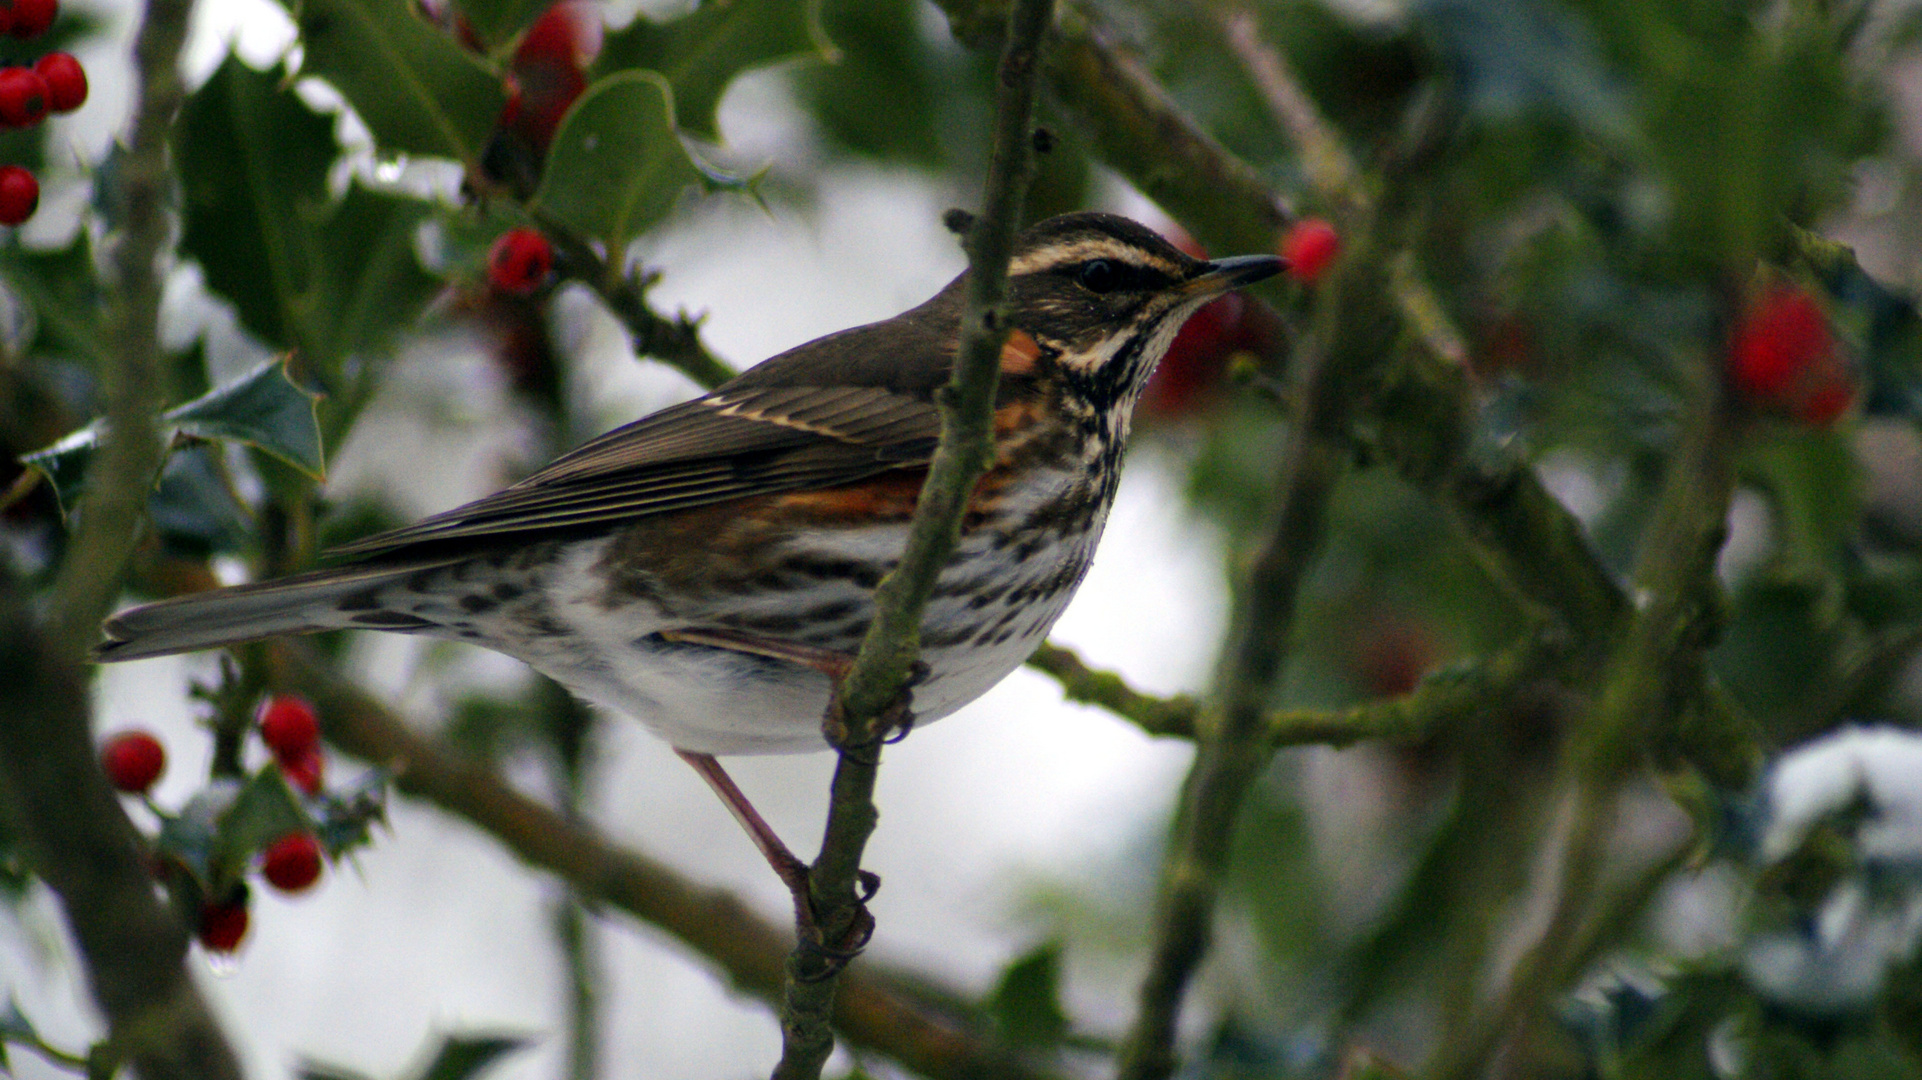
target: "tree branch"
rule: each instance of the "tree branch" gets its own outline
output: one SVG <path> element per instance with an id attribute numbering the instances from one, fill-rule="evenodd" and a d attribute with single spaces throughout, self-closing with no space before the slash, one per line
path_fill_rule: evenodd
<path id="1" fill-rule="evenodd" d="M 417 734 L 385 706 L 321 661 L 305 643 L 282 639 L 266 646 L 274 685 L 304 694 L 317 705 L 329 742 L 344 753 L 392 770 L 399 790 L 462 818 L 496 839 L 519 858 L 568 882 L 583 900 L 612 907 L 669 934 L 714 964 L 737 990 L 771 1003 L 780 1001 L 788 931 L 759 917 L 733 894 L 689 881 L 664 865 L 607 841 L 591 828 L 519 793 L 492 768 L 466 759 Z M 853 1044 L 884 1055 L 933 1080 L 1048 1080 L 1048 1074 L 1024 1065 L 953 1020 L 916 1006 L 917 995 L 899 990 L 890 976 L 867 967 L 846 973 L 834 1002 L 833 1026 Z"/>
<path id="2" fill-rule="evenodd" d="M 159 319 L 162 277 L 158 264 L 168 240 L 167 198 L 171 195 L 167 137 L 186 95 L 177 64 L 192 5 L 192 0 L 150 0 L 134 47 L 139 94 L 127 151 L 117 160 L 115 203 L 121 214 L 110 260 L 114 301 L 108 315 L 114 362 L 103 371 L 107 404 L 101 450 L 91 468 L 64 562 L 55 583 L 47 633 L 54 654 L 78 662 L 99 635 L 99 625 L 117 596 L 162 456 L 153 419 L 161 406 Z"/>
<path id="3" fill-rule="evenodd" d="M 653 278 L 638 278 L 626 267 L 609 262 L 559 222 L 546 215 L 535 214 L 541 230 L 559 250 L 563 262 L 577 278 L 590 286 L 627 329 L 635 352 L 666 363 L 708 390 L 732 378 L 737 372 L 706 349 L 699 336 L 699 320 L 681 315 L 671 319 L 653 310 L 646 302 L 645 288 Z"/>
<path id="4" fill-rule="evenodd" d="M 166 136 L 184 95 L 176 64 L 192 8 L 189 0 L 150 0 L 134 46 L 139 89 L 128 150 L 120 159 L 114 203 L 122 210 L 111 261 L 117 278 L 109 319 L 113 362 L 107 366 L 107 427 L 44 622 L 38 622 L 9 574 L 0 574 L 0 694 L 9 714 L 0 727 L 0 796 L 35 870 L 56 893 L 76 939 L 91 989 L 109 1025 L 109 1058 L 129 1062 L 148 1080 L 239 1078 L 239 1065 L 186 969 L 187 935 L 175 916 L 161 904 L 140 854 L 141 842 L 96 762 L 90 732 L 84 656 L 125 572 L 161 453 L 152 420 L 159 403 L 159 260 L 168 238 Z"/>
<path id="5" fill-rule="evenodd" d="M 1120 1080 L 1160 1080 L 1173 1072 L 1176 1022 L 1186 989 L 1208 946 L 1212 915 L 1241 802 L 1271 755 L 1265 709 L 1281 672 L 1301 581 L 1323 535 L 1328 502 L 1347 462 L 1348 374 L 1366 369 L 1375 341 L 1353 308 L 1369 288 L 1358 270 L 1348 269 L 1325 287 L 1316 338 L 1305 361 L 1297 365 L 1298 391 L 1276 497 L 1258 549 L 1238 589 L 1216 695 L 1196 721 L 1200 746 L 1183 788 L 1173 840 L 1163 868 L 1153 950 L 1139 994 L 1139 1012 L 1119 1054 Z"/>
<path id="6" fill-rule="evenodd" d="M 858 888 L 861 855 L 878 817 L 872 801 L 884 715 L 902 699 L 919 656 L 921 619 L 938 575 L 958 541 L 962 514 L 978 479 L 994 462 L 993 413 L 1001 350 L 1008 329 L 1004 312 L 1008 266 L 1032 168 L 1032 120 L 1041 40 L 1052 20 L 1054 0 L 1017 0 L 1009 16 L 1008 42 L 1000 63 L 994 143 L 981 216 L 968 224 L 963 241 L 971 263 L 953 379 L 940 395 L 941 438 L 918 500 L 901 560 L 875 590 L 875 614 L 850 669 L 837 684 L 829 718 L 830 739 L 839 751 L 823 845 L 809 872 L 813 925 L 803 925 L 789 966 L 783 1018 L 783 1057 L 774 1074 L 776 1080 L 816 1080 L 833 1044 L 827 1023 L 839 971 L 867 934 Z"/>
<path id="7" fill-rule="evenodd" d="M 1369 740 L 1407 744 L 1433 737 L 1491 708 L 1530 681 L 1544 677 L 1562 655 L 1553 635 L 1535 632 L 1480 661 L 1430 673 L 1409 694 L 1332 710 L 1286 709 L 1268 711 L 1262 720 L 1269 749 L 1308 745 L 1342 747 Z M 1157 698 L 1132 689 L 1118 673 L 1091 668 L 1070 649 L 1046 642 L 1028 664 L 1058 680 L 1066 700 L 1103 707 L 1155 736 L 1193 738 L 1201 705 L 1190 697 Z"/>

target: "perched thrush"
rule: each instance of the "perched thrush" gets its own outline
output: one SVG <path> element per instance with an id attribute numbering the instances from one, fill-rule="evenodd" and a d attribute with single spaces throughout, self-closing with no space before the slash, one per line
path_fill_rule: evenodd
<path id="1" fill-rule="evenodd" d="M 829 335 L 775 356 L 700 398 L 658 412 L 598 437 L 503 492 L 337 550 L 350 564 L 135 607 L 109 618 L 97 658 L 115 662 L 216 647 L 267 636 L 359 627 L 469 641 L 520 659 L 587 699 L 635 717 L 694 761 L 712 754 L 797 752 L 825 748 L 820 721 L 831 690 L 825 659 L 853 654 L 871 617 L 873 588 L 896 563 L 940 430 L 934 395 L 950 378 L 963 306 L 965 274 L 923 304 L 891 319 Z M 1185 318 L 1221 293 L 1279 272 L 1283 261 L 1266 255 L 1201 262 L 1141 225 L 1114 215 L 1080 213 L 1051 218 L 1019 234 L 1010 268 L 1009 325 L 994 416 L 996 461 L 969 498 L 959 544 L 937 580 L 922 628 L 924 672 L 912 691 L 915 721 L 934 721 L 982 694 L 1031 655 L 1087 570 L 1115 492 L 1132 404 Z"/>

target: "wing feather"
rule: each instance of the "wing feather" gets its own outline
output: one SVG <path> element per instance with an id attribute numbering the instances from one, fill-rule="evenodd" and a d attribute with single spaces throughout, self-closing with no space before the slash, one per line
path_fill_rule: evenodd
<path id="1" fill-rule="evenodd" d="M 868 386 L 728 385 L 704 397 L 665 409 L 591 440 L 522 481 L 491 496 L 404 527 L 334 549 L 330 554 L 355 557 L 388 556 L 407 549 L 450 542 L 481 544 L 533 530 L 584 528 L 768 493 L 829 487 L 929 461 L 939 437 L 939 417 L 928 395 Z"/>

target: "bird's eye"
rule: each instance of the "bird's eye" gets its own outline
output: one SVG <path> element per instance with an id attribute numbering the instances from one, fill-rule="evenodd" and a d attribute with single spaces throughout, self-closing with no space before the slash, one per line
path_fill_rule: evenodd
<path id="1" fill-rule="evenodd" d="M 1097 294 L 1104 294 L 1114 290 L 1121 284 L 1121 274 L 1118 269 L 1111 261 L 1104 259 L 1095 259 L 1084 264 L 1078 269 L 1077 280 L 1081 286 Z"/>

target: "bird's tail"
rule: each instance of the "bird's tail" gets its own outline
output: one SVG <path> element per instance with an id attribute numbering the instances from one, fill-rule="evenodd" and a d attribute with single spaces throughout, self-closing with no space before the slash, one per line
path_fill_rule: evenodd
<path id="1" fill-rule="evenodd" d="M 313 571 L 270 581 L 212 590 L 127 609 L 106 619 L 103 628 L 106 639 L 94 647 L 93 657 L 100 662 L 116 662 L 215 648 L 266 637 L 355 627 L 383 628 L 379 597 L 391 585 L 430 566 L 397 566 L 354 566 Z"/>

